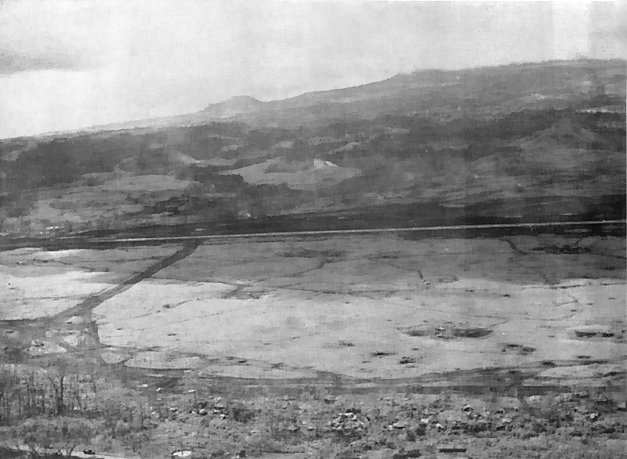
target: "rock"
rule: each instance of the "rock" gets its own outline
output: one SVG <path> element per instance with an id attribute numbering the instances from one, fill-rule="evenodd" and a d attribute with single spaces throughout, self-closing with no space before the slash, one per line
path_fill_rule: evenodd
<path id="1" fill-rule="evenodd" d="M 356 437 L 361 435 L 365 428 L 366 424 L 366 419 L 360 419 L 355 413 L 349 412 L 339 413 L 329 424 L 330 428 L 346 437 Z M 393 427 L 387 426 L 391 429 Z"/>
<path id="2" fill-rule="evenodd" d="M 397 429 L 403 429 L 407 427 L 408 426 L 408 422 L 404 420 L 400 420 L 392 424 L 393 427 Z"/>
<path id="3" fill-rule="evenodd" d="M 306 421 L 302 421 L 303 426 L 306 430 L 311 431 L 316 430 L 316 426 L 315 425 L 311 423 Z"/>

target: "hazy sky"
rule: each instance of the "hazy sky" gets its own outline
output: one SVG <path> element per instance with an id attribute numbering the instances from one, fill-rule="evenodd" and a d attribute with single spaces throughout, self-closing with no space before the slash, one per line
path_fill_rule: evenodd
<path id="1" fill-rule="evenodd" d="M 195 111 L 233 95 L 246 94 L 265 100 L 286 97 L 312 90 L 336 88 L 383 79 L 396 73 L 426 68 L 463 68 L 506 63 L 580 57 L 625 57 L 625 2 L 399 2 L 231 0 L 102 0 L 0 1 L 0 138 Z"/>

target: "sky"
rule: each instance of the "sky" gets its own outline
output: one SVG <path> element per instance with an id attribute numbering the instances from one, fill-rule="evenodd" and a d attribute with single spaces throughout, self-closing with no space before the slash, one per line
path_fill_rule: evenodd
<path id="1" fill-rule="evenodd" d="M 626 57 L 627 2 L 539 2 L 535 1 L 467 2 L 249 0 L 0 0 L 0 138 L 67 130 L 108 123 L 193 112 L 215 102 L 243 94 L 266 100 L 283 98 L 309 91 L 345 87 L 383 79 L 398 73 L 427 68 L 457 69 L 470 67 L 584 57 L 603 58 Z"/>

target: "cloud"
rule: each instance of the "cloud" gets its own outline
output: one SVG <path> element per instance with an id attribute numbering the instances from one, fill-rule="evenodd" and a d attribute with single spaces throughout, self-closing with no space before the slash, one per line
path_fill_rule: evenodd
<path id="1" fill-rule="evenodd" d="M 627 3 L 595 2 L 591 8 L 589 31 L 590 46 L 591 50 L 590 54 L 594 57 L 602 58 L 624 56 L 627 49 L 627 26 L 623 20 L 627 15 Z"/>
<path id="2" fill-rule="evenodd" d="M 4 75 L 30 71 L 49 70 L 65 70 L 76 71 L 87 70 L 93 68 L 95 64 L 81 55 L 75 55 L 67 53 L 35 54 L 22 53 L 11 51 L 0 51 L 0 75 Z"/>
<path id="3" fill-rule="evenodd" d="M 563 2 L 431 2 L 272 0 L 257 2 L 246 0 L 130 0 L 0 0 L 0 138 L 98 124 L 190 112 L 235 95 L 246 94 L 262 99 L 277 99 L 308 91 L 350 86 L 383 79 L 393 74 L 423 68 L 457 68 L 569 58 L 578 54 L 600 57 L 625 56 L 618 44 L 624 30 L 620 4 Z"/>
<path id="4" fill-rule="evenodd" d="M 102 7 L 92 7 L 89 2 L 65 1 L 35 1 L 4 2 L 0 0 L 0 75 L 9 75 L 23 72 L 53 70 L 76 71 L 87 70 L 97 67 L 106 57 L 105 53 L 107 34 L 107 28 L 110 24 L 111 11 L 108 16 Z"/>

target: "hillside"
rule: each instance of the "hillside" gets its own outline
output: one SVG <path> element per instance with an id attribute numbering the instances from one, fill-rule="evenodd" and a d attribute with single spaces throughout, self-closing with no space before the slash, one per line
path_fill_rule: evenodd
<path id="1" fill-rule="evenodd" d="M 259 110 L 264 103 L 250 96 L 235 96 L 226 101 L 209 105 L 200 112 L 210 118 L 229 118 L 240 114 L 253 112 Z"/>
<path id="2" fill-rule="evenodd" d="M 251 223 L 275 216 L 346 216 L 380 215 L 401 225 L 404 218 L 413 225 L 434 220 L 422 211 L 420 219 L 407 210 L 419 206 L 462 209 L 461 219 L 558 219 L 564 216 L 623 217 L 625 186 L 625 61 L 578 60 L 472 69 L 460 71 L 420 71 L 357 87 L 310 93 L 288 99 L 265 102 L 244 96 L 208 106 L 199 113 L 97 128 L 75 133 L 0 140 L 0 232 L 12 235 L 48 235 L 97 229 L 121 229 L 144 225 L 174 225 L 245 221 Z"/>

